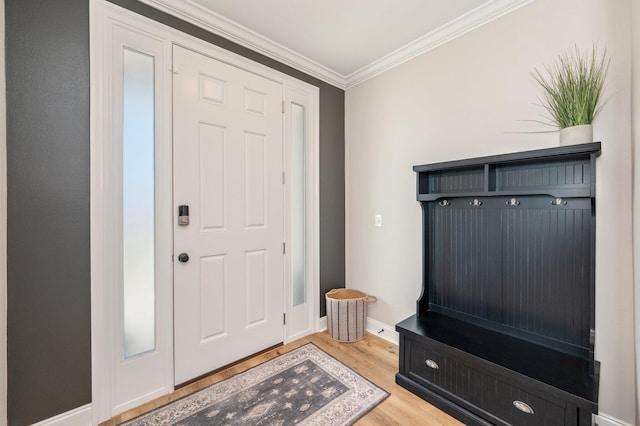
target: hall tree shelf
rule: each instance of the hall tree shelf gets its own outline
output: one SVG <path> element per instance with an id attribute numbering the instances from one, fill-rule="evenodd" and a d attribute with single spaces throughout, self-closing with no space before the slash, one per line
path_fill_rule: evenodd
<path id="1" fill-rule="evenodd" d="M 599 362 L 594 359 L 595 317 L 595 164 L 602 144 L 592 143 L 417 166 L 417 198 L 423 209 L 423 289 L 415 314 L 396 325 L 400 337 L 400 359 L 397 383 L 467 424 L 530 425 L 591 425 L 592 414 L 597 413 Z"/>

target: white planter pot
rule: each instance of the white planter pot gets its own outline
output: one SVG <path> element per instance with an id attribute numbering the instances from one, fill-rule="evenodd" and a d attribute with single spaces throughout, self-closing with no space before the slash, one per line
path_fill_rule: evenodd
<path id="1" fill-rule="evenodd" d="M 593 142 L 593 128 L 592 124 L 588 124 L 584 125 L 581 125 L 564 128 L 560 130 L 560 142 L 560 146 L 587 143 Z"/>

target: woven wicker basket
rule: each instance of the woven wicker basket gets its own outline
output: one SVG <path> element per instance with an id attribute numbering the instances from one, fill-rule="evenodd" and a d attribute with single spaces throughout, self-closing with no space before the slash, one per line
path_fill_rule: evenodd
<path id="1" fill-rule="evenodd" d="M 326 293 L 327 325 L 329 335 L 334 339 L 343 342 L 352 342 L 360 340 L 364 337 L 366 329 L 367 303 L 375 302 L 377 299 L 357 290 L 347 289 L 333 289 Z"/>

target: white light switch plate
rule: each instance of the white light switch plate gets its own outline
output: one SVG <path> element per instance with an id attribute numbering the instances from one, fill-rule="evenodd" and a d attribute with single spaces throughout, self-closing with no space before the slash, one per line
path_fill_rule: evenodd
<path id="1" fill-rule="evenodd" d="M 382 227 L 382 215 L 380 214 L 376 214 L 375 217 L 375 226 L 378 227 Z"/>

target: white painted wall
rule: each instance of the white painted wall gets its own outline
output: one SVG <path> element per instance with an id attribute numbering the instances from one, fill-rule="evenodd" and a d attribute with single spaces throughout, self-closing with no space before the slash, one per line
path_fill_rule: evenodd
<path id="1" fill-rule="evenodd" d="M 589 50 L 593 40 L 605 45 L 612 59 L 608 79 L 609 100 L 594 126 L 594 139 L 603 142 L 603 152 L 597 163 L 597 175 L 596 358 L 601 361 L 600 411 L 611 417 L 631 424 L 635 423 L 634 327 L 632 241 L 631 63 L 631 0 L 537 0 L 531 4 L 347 91 L 346 96 L 346 244 L 347 286 L 378 296 L 378 302 L 369 306 L 369 318 L 388 324 L 394 324 L 415 312 L 415 303 L 421 291 L 421 210 L 415 199 L 415 178 L 412 165 L 556 146 L 558 133 L 520 133 L 530 130 L 540 130 L 540 126 L 522 120 L 539 120 L 543 118 L 542 108 L 535 105 L 539 91 L 529 74 L 533 69 L 554 61 L 559 52 L 575 45 Z M 374 227 L 375 213 L 383 214 L 383 227 Z"/>
<path id="2" fill-rule="evenodd" d="M 633 204 L 634 249 L 635 314 L 636 352 L 636 376 L 640 366 L 640 2 L 632 1 L 631 25 L 632 31 L 632 133 L 632 144 L 634 164 L 633 171 Z M 640 420 L 640 380 L 636 377 L 637 406 L 636 407 L 636 425 Z"/>

